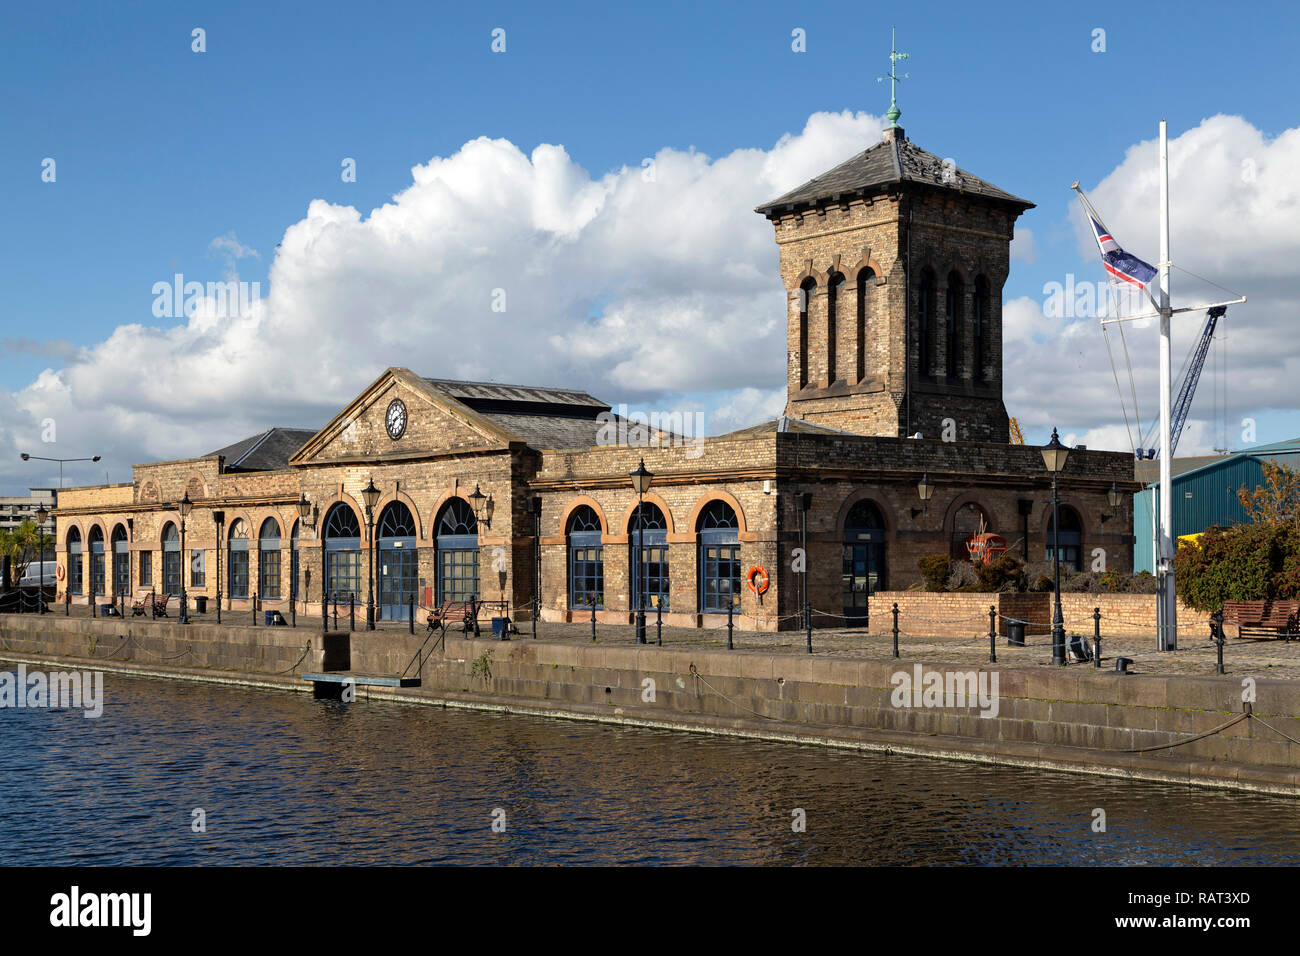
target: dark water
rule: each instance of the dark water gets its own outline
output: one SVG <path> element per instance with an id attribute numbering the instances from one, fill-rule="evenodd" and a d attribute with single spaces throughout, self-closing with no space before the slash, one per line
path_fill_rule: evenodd
<path id="1" fill-rule="evenodd" d="M 584 864 L 635 863 L 712 864 L 1300 864 L 1300 802 L 1237 793 L 836 751 L 819 748 L 367 701 L 344 705 L 295 694 L 105 675 L 105 715 L 94 721 L 74 712 L 0 709 L 0 864 L 278 864 L 367 863 Z M 193 808 L 206 811 L 206 833 L 191 831 Z M 1092 832 L 1093 808 L 1105 809 L 1107 832 Z M 795 807 L 806 811 L 807 832 L 791 832 Z M 490 829 L 495 808 L 505 810 L 505 833 Z"/>

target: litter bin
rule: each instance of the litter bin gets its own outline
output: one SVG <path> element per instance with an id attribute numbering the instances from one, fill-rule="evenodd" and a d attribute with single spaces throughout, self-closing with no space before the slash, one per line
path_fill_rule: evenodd
<path id="1" fill-rule="evenodd" d="M 116 616 L 117 612 L 116 605 L 109 603 L 99 605 L 99 617 L 104 618 Z"/>
<path id="2" fill-rule="evenodd" d="M 510 621 L 508 617 L 491 617 L 491 627 L 494 637 L 499 640 L 510 640 Z"/>
<path id="3" fill-rule="evenodd" d="M 207 603 L 208 599 L 206 595 L 203 595 L 194 597 L 195 609 L 196 613 L 207 614 Z"/>
<path id="4" fill-rule="evenodd" d="M 278 610 L 264 610 L 265 626 L 279 626 L 287 624 Z"/>
<path id="5" fill-rule="evenodd" d="M 1027 622 L 1020 620 L 1007 620 L 1007 642 L 1008 646 L 1025 646 L 1025 628 Z"/>

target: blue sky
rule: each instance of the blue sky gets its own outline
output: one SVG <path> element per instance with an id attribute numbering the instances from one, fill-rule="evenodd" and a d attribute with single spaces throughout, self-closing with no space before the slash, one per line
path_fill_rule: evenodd
<path id="1" fill-rule="evenodd" d="M 72 349 L 102 342 L 120 325 L 174 323 L 151 316 L 152 285 L 175 274 L 219 280 L 226 260 L 210 248 L 214 238 L 230 234 L 259 255 L 238 261 L 240 278 L 269 285 L 276 244 L 317 198 L 367 214 L 411 185 L 411 169 L 481 136 L 506 139 L 527 154 L 540 144 L 559 144 L 593 179 L 669 148 L 721 157 L 740 149 L 769 150 L 784 133 L 798 133 L 815 111 L 884 113 L 891 18 L 910 78 L 899 87 L 903 127 L 923 147 L 1037 204 L 1018 224 L 1034 234 L 1035 257 L 1015 264 L 1003 298 L 1041 298 L 1042 285 L 1071 270 L 1095 279 L 1067 217 L 1072 179 L 1095 185 L 1167 117 L 1173 136 L 1218 113 L 1239 115 L 1268 138 L 1296 126 L 1296 82 L 1277 75 L 1294 57 L 1297 9 L 1287 4 L 1251 4 L 1251 17 L 1234 20 L 1211 3 L 901 5 L 889 14 L 816 3 L 673 4 L 189 3 L 7 4 L 0 14 L 0 200 L 6 225 L 0 241 L 6 294 L 0 302 L 0 388 L 17 394 L 47 369 L 60 370 Z M 1260 410 L 1261 442 L 1300 435 L 1293 412 Z M 357 182 L 340 182 L 340 161 L 355 158 Z M 492 29 L 506 29 L 506 53 L 490 51 Z M 807 30 L 807 53 L 790 50 L 794 28 Z M 57 182 L 40 180 L 45 156 L 57 161 Z M 206 30 L 206 53 L 191 52 L 194 27 Z M 0 477 L 10 488 L 27 480 L 4 467 Z M 1105 53 L 1091 51 L 1096 28 L 1105 30 Z M 121 389 L 147 370 L 122 368 Z"/>

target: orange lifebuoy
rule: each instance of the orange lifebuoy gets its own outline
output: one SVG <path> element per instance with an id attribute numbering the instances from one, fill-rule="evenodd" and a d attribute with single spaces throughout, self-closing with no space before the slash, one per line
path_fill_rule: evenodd
<path id="1" fill-rule="evenodd" d="M 56 576 L 59 581 L 63 580 L 65 576 L 65 569 L 63 565 L 58 565 L 56 568 Z"/>
<path id="2" fill-rule="evenodd" d="M 759 595 L 763 594 L 769 589 L 770 583 L 770 579 L 768 574 L 762 566 L 754 566 L 749 570 L 747 578 L 749 587 L 755 594 Z M 760 580 L 756 584 L 756 579 Z"/>

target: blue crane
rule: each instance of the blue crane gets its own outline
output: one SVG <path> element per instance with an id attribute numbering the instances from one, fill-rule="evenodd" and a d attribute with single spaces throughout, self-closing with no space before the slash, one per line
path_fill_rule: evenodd
<path id="1" fill-rule="evenodd" d="M 1227 306 L 1215 306 L 1208 310 L 1205 328 L 1188 367 L 1172 410 L 1171 421 L 1171 456 L 1175 451 L 1186 421 L 1218 320 L 1226 314 Z M 1147 449 L 1147 458 L 1154 459 L 1158 456 L 1160 449 L 1156 446 Z"/>

